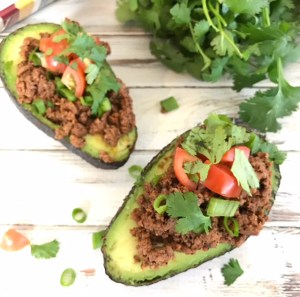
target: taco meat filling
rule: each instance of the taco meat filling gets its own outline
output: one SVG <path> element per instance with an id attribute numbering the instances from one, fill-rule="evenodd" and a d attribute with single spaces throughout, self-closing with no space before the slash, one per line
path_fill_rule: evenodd
<path id="1" fill-rule="evenodd" d="M 45 117 L 54 123 L 61 126 L 55 130 L 55 139 L 62 139 L 65 137 L 69 137 L 71 143 L 77 148 L 81 148 L 85 145 L 85 141 L 84 137 L 88 134 L 100 134 L 110 146 L 116 146 L 121 136 L 130 132 L 135 126 L 135 118 L 132 107 L 132 100 L 126 87 L 119 79 L 118 81 L 121 86 L 118 92 L 109 91 L 107 95 L 113 107 L 99 117 L 92 115 L 90 106 L 82 105 L 79 99 L 73 102 L 60 96 L 57 92 L 54 80 L 49 78 L 49 73 L 44 67 L 35 65 L 29 59 L 30 54 L 39 47 L 39 40 L 32 38 L 26 38 L 23 43 L 20 54 L 25 59 L 18 64 L 17 81 L 16 85 L 18 94 L 18 102 L 31 104 L 35 99 L 41 99 L 47 102 L 47 107 Z M 110 51 L 109 44 L 99 41 L 101 45 L 105 46 L 108 54 Z M 109 156 L 101 155 L 100 158 L 106 162 L 110 162 Z M 41 37 L 47 37 L 47 34 L 41 34 Z"/>
<path id="2" fill-rule="evenodd" d="M 240 206 L 236 212 L 234 217 L 237 221 L 239 226 L 239 237 L 233 237 L 224 229 L 223 217 L 212 217 L 209 232 L 199 234 L 192 232 L 183 235 L 175 231 L 175 227 L 176 221 L 167 214 L 160 215 L 154 210 L 153 205 L 154 200 L 161 194 L 168 194 L 176 192 L 188 192 L 187 188 L 179 183 L 174 173 L 173 166 L 170 166 L 167 172 L 158 182 L 155 186 L 148 183 L 145 186 L 145 194 L 139 197 L 138 201 L 139 207 L 133 211 L 132 216 L 138 227 L 131 229 L 131 234 L 137 238 L 137 253 L 134 260 L 141 263 L 141 267 L 148 267 L 155 268 L 167 264 L 169 260 L 174 259 L 174 252 L 182 252 L 188 254 L 192 254 L 200 250 L 207 250 L 216 246 L 220 243 L 229 243 L 235 246 L 239 246 L 246 240 L 249 235 L 257 235 L 267 220 L 272 203 L 270 198 L 272 194 L 271 177 L 272 173 L 271 168 L 272 164 L 267 153 L 260 152 L 253 156 L 250 156 L 249 160 L 257 175 L 260 186 L 258 189 L 251 189 L 252 197 L 243 190 L 239 197 L 233 199 L 240 202 Z M 194 192 L 197 196 L 200 207 L 204 212 L 211 197 L 221 197 L 198 183 L 198 187 Z"/>

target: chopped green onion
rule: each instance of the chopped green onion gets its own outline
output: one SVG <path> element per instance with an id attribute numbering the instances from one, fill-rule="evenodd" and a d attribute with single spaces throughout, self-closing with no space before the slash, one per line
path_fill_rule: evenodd
<path id="1" fill-rule="evenodd" d="M 143 169 L 141 166 L 137 165 L 132 165 L 132 166 L 128 168 L 128 171 L 131 176 L 136 179 L 138 179 L 140 176 Z"/>
<path id="2" fill-rule="evenodd" d="M 213 217 L 220 216 L 229 217 L 233 217 L 240 204 L 239 203 L 238 201 L 232 201 L 216 198 L 212 197 L 209 201 L 208 207 L 207 210 L 207 215 Z"/>
<path id="3" fill-rule="evenodd" d="M 112 105 L 110 101 L 107 97 L 105 97 L 102 102 L 100 106 L 99 107 L 98 112 L 98 116 L 99 118 L 106 112 L 111 110 L 112 106 Z"/>
<path id="4" fill-rule="evenodd" d="M 178 108 L 179 108 L 179 106 L 175 98 L 171 96 L 172 97 L 169 97 L 161 101 L 160 102 L 161 108 L 163 113 L 164 112 L 169 112 L 174 110 Z"/>
<path id="5" fill-rule="evenodd" d="M 64 286 L 69 286 L 73 284 L 75 280 L 76 276 L 76 274 L 75 270 L 71 268 L 66 268 L 62 273 L 60 280 L 61 285 Z"/>
<path id="6" fill-rule="evenodd" d="M 105 112 L 108 111 L 110 111 L 112 107 L 110 100 L 109 100 L 106 96 L 101 104 L 101 110 Z"/>
<path id="7" fill-rule="evenodd" d="M 166 198 L 167 196 L 163 194 L 160 194 L 155 200 L 153 204 L 153 207 L 156 212 L 161 215 L 165 213 L 167 209 L 166 200 Z"/>
<path id="8" fill-rule="evenodd" d="M 90 96 L 83 96 L 85 97 L 81 97 L 80 100 L 81 104 L 84 106 L 91 106 L 93 102 L 93 98 Z"/>
<path id="9" fill-rule="evenodd" d="M 57 78 L 55 80 L 56 87 L 58 91 L 59 94 L 63 97 L 67 99 L 72 102 L 76 101 L 77 99 L 75 95 L 72 91 L 67 88 L 61 81 L 61 79 Z"/>
<path id="10" fill-rule="evenodd" d="M 32 102 L 33 109 L 34 108 L 37 112 L 38 114 L 43 115 L 44 115 L 46 111 L 46 107 L 45 102 L 41 99 L 37 99 Z"/>
<path id="11" fill-rule="evenodd" d="M 234 237 L 238 237 L 239 235 L 239 225 L 237 220 L 235 219 L 237 218 L 229 217 L 224 217 L 223 223 L 226 230 L 229 234 L 230 236 Z M 233 231 L 230 227 L 228 223 L 228 219 L 229 220 L 233 223 Z"/>
<path id="12" fill-rule="evenodd" d="M 98 249 L 102 247 L 104 234 L 105 234 L 106 230 L 101 230 L 103 231 L 96 232 L 92 234 L 93 249 Z"/>
<path id="13" fill-rule="evenodd" d="M 87 218 L 87 214 L 80 208 L 75 208 L 72 212 L 72 218 L 78 223 L 83 223 L 85 222 Z"/>

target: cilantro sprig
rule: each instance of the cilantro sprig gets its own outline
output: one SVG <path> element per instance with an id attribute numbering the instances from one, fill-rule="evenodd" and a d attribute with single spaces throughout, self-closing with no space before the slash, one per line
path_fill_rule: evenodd
<path id="1" fill-rule="evenodd" d="M 118 0 L 116 15 L 121 22 L 135 21 L 146 30 L 153 34 L 153 38 L 150 43 L 151 52 L 156 56 L 158 60 L 177 72 L 186 71 L 198 79 L 214 82 L 219 80 L 224 74 L 232 75 L 234 82 L 234 89 L 238 91 L 246 87 L 251 87 L 258 82 L 267 79 L 271 80 L 276 86 L 264 91 L 259 91 L 254 96 L 240 105 L 240 117 L 252 127 L 264 132 L 269 131 L 275 132 L 281 128 L 278 119 L 289 115 L 298 108 L 298 104 L 300 100 L 300 87 L 292 87 L 284 77 L 283 65 L 300 59 L 300 47 L 296 40 L 300 30 L 296 6 L 300 5 L 298 1 L 266 0 L 253 0 L 249 1 L 227 0 L 171 1 L 167 0 L 153 1 Z"/>
<path id="2" fill-rule="evenodd" d="M 227 264 L 226 264 L 222 267 L 221 271 L 224 277 L 224 283 L 229 286 L 233 284 L 236 280 L 237 278 L 241 276 L 244 272 L 239 263 L 237 259 L 235 259 L 231 258 Z"/>
<path id="3" fill-rule="evenodd" d="M 175 227 L 176 231 L 182 234 L 185 234 L 191 231 L 196 233 L 209 232 L 209 228 L 211 228 L 211 221 L 210 217 L 204 215 L 201 210 L 198 204 L 198 200 L 196 195 L 192 192 L 180 193 L 182 192 L 175 192 L 177 193 L 170 194 L 166 196 L 167 213 L 170 217 L 178 219 Z"/>

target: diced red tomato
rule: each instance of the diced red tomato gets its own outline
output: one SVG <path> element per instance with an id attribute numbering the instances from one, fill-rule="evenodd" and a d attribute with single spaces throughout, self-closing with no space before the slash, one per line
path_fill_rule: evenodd
<path id="1" fill-rule="evenodd" d="M 30 244 L 30 241 L 23 235 L 14 229 L 13 228 L 6 231 L 3 236 L 2 241 L 0 244 L 0 246 L 3 250 L 8 251 L 17 251 L 22 249 Z"/>
<path id="2" fill-rule="evenodd" d="M 81 63 L 83 63 L 81 60 L 77 59 L 70 62 L 70 63 L 65 70 L 62 77 L 62 83 L 75 92 L 75 96 L 79 98 L 83 95 L 85 89 L 86 83 L 85 75 Z"/>
<path id="3" fill-rule="evenodd" d="M 66 32 L 62 29 L 54 33 L 49 37 L 47 37 L 41 38 L 39 48 L 41 52 L 45 53 L 45 57 L 46 65 L 47 69 L 48 69 L 53 72 L 63 73 L 65 70 L 67 66 L 65 64 L 57 62 L 55 59 L 55 56 L 59 55 L 67 48 L 69 44 L 67 40 L 68 39 L 62 39 L 61 41 L 57 42 L 54 41 L 55 36 L 66 34 Z"/>
<path id="4" fill-rule="evenodd" d="M 69 44 L 67 39 L 63 39 L 57 42 L 55 41 L 55 37 L 57 36 L 66 34 L 66 33 L 62 28 L 54 33 L 49 37 L 45 37 L 41 38 L 39 48 L 41 52 L 47 52 L 50 48 L 53 52 L 50 54 L 59 54 L 65 50 L 68 46 Z"/>
<path id="5" fill-rule="evenodd" d="M 177 147 L 175 152 L 174 161 L 174 171 L 177 178 L 180 183 L 185 186 L 190 190 L 195 190 L 197 186 L 197 184 L 191 180 L 185 172 L 184 169 L 184 163 L 189 162 L 193 162 L 199 160 L 197 157 L 191 155 L 184 150 L 184 149 Z"/>
<path id="6" fill-rule="evenodd" d="M 238 149 L 244 152 L 247 158 L 249 158 L 251 149 L 246 146 L 235 146 L 233 147 L 225 153 L 221 160 L 221 163 L 226 164 L 226 165 L 231 167 L 233 162 L 234 162 L 235 156 L 235 149 Z"/>
<path id="7" fill-rule="evenodd" d="M 240 196 L 242 189 L 239 185 L 237 180 L 231 171 L 228 167 L 222 164 L 213 164 L 210 169 L 208 173 L 207 179 L 205 180 L 204 185 L 206 187 L 215 193 L 216 193 L 224 197 L 230 198 L 234 198 Z"/>
<path id="8" fill-rule="evenodd" d="M 46 68 L 52 72 L 63 73 L 67 67 L 67 65 L 63 63 L 56 61 L 55 56 L 56 55 L 50 55 L 45 57 L 46 64 Z"/>

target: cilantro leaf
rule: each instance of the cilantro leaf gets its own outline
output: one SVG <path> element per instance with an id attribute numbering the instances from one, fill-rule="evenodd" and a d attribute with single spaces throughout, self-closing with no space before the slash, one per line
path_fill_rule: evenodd
<path id="1" fill-rule="evenodd" d="M 108 91 L 112 91 L 116 92 L 120 89 L 120 85 L 114 76 L 108 68 L 110 66 L 106 66 L 101 68 L 100 72 L 93 84 L 88 86 L 85 91 L 90 94 L 92 96 L 93 100 L 91 108 L 92 109 L 92 113 L 93 115 L 97 115 L 99 110 L 99 108 L 104 100 Z"/>
<path id="2" fill-rule="evenodd" d="M 193 175 L 199 173 L 201 182 L 202 181 L 205 181 L 208 175 L 209 170 L 211 165 L 209 164 L 203 163 L 202 161 L 198 160 L 199 161 L 192 162 L 188 162 L 184 163 L 184 168 L 186 173 Z"/>
<path id="3" fill-rule="evenodd" d="M 258 188 L 259 186 L 259 181 L 255 172 L 244 152 L 238 149 L 235 149 L 235 157 L 231 170 L 234 175 L 239 183 L 246 192 L 250 195 L 251 195 L 251 193 L 250 189 L 253 188 Z"/>
<path id="4" fill-rule="evenodd" d="M 31 255 L 38 259 L 48 259 L 56 257 L 57 254 L 59 250 L 59 243 L 57 240 L 53 240 L 53 241 L 40 245 L 31 245 Z"/>
<path id="5" fill-rule="evenodd" d="M 276 164 L 280 164 L 279 165 L 283 163 L 286 157 L 286 154 L 278 149 L 277 146 L 271 143 L 265 141 L 252 132 L 251 134 L 249 144 L 250 145 L 252 154 L 255 154 L 260 151 L 268 153 L 269 155 L 270 160 L 273 160 Z"/>
<path id="6" fill-rule="evenodd" d="M 235 48 L 232 41 L 233 39 L 233 35 L 230 31 L 226 30 L 223 31 L 222 31 L 211 41 L 211 45 L 215 51 L 219 56 L 226 56 L 224 55 L 232 56 L 235 51 Z"/>
<path id="7" fill-rule="evenodd" d="M 62 22 L 62 28 L 68 33 L 73 36 L 77 36 L 80 33 L 84 31 L 82 27 L 76 22 L 68 21 L 70 20 L 66 20 Z"/>
<path id="8" fill-rule="evenodd" d="M 284 79 L 281 61 L 280 58 L 277 62 L 278 82 L 278 87 L 275 87 L 263 92 L 258 91 L 252 98 L 240 104 L 240 117 L 254 128 L 264 132 L 268 131 L 271 132 L 275 132 L 280 129 L 281 125 L 278 121 L 279 118 L 289 115 L 298 108 L 298 104 L 300 101 L 300 87 L 293 87 Z"/>
<path id="9" fill-rule="evenodd" d="M 93 83 L 97 76 L 99 72 L 99 67 L 95 64 L 89 64 L 85 71 L 86 75 L 86 78 L 87 84 L 91 85 Z"/>
<path id="10" fill-rule="evenodd" d="M 235 13 L 240 14 L 242 13 L 247 14 L 254 15 L 260 12 L 263 8 L 268 7 L 269 3 L 269 1 L 267 0 L 249 0 L 241 2 L 240 0 L 223 0 L 224 3 Z"/>
<path id="11" fill-rule="evenodd" d="M 170 14 L 171 14 L 176 24 L 180 25 L 189 24 L 190 20 L 191 20 L 190 13 L 191 13 L 190 9 L 187 5 L 187 4 L 183 2 L 184 3 L 178 3 L 173 6 L 170 10 Z"/>
<path id="12" fill-rule="evenodd" d="M 231 258 L 228 263 L 223 266 L 221 270 L 225 280 L 224 283 L 229 286 L 230 285 L 234 283 L 238 277 L 240 277 L 244 272 L 240 266 L 240 265 L 237 259 L 235 259 Z"/>
<path id="13" fill-rule="evenodd" d="M 182 146 L 186 151 L 192 155 L 202 154 L 209 160 L 211 164 L 219 163 L 225 153 L 234 145 L 248 142 L 250 135 L 245 128 L 233 124 L 231 120 L 226 116 L 222 115 L 210 114 L 204 123 L 206 127 L 196 127 L 191 130 L 187 136 L 182 144 Z M 202 171 L 203 176 L 207 176 L 205 171 L 209 169 L 201 164 L 203 172 Z M 200 180 L 204 181 L 202 176 Z"/>
<path id="14" fill-rule="evenodd" d="M 197 22 L 194 27 L 193 29 L 194 31 L 194 35 L 196 39 L 197 40 L 199 41 L 209 30 L 209 23 L 205 20 L 200 20 L 202 21 Z"/>
<path id="15" fill-rule="evenodd" d="M 204 231 L 208 234 L 208 230 L 211 226 L 211 222 L 210 218 L 204 215 L 199 207 L 198 202 L 197 196 L 192 192 L 188 192 L 184 193 L 176 192 L 177 193 L 169 194 L 166 198 L 167 212 L 170 216 L 170 217 L 178 219 L 176 226 L 176 231 L 182 234 L 185 234 L 191 231 L 198 233 L 200 233 Z"/>

